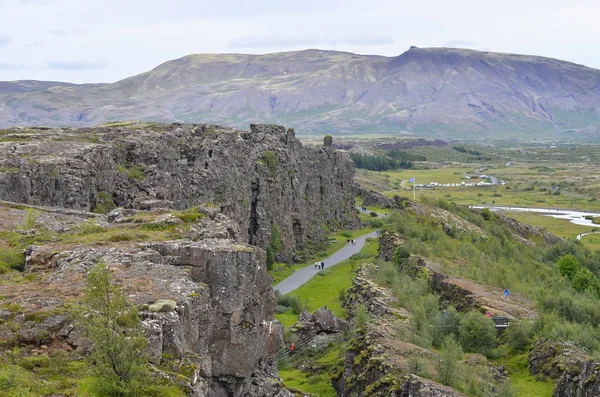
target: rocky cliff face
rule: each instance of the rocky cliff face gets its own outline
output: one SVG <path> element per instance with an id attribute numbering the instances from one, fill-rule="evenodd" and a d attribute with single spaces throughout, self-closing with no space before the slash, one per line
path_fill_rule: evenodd
<path id="1" fill-rule="evenodd" d="M 81 227 L 90 224 L 74 216 L 43 212 L 47 224 L 57 223 L 53 241 L 27 249 L 25 271 L 29 275 L 19 283 L 1 283 L 0 288 L 4 307 L 13 307 L 12 312 L 0 308 L 0 340 L 3 346 L 21 345 L 25 349 L 45 348 L 75 350 L 85 353 L 89 345 L 70 313 L 68 306 L 80 302 L 87 271 L 97 262 L 104 262 L 111 271 L 114 281 L 137 307 L 148 339 L 150 362 L 158 364 L 169 358 L 194 370 L 190 374 L 173 380 L 189 390 L 190 396 L 291 396 L 278 379 L 274 356 L 283 341 L 283 327 L 273 319 L 275 301 L 270 278 L 265 269 L 265 250 L 234 240 L 227 230 L 219 230 L 219 225 L 227 225 L 229 221 L 224 215 L 207 211 L 204 219 L 191 227 L 195 241 L 189 239 L 146 242 L 119 238 L 74 245 L 63 242 Z M 102 227 L 120 237 L 129 232 L 130 239 L 145 239 L 142 234 L 153 228 L 132 229 L 134 225 L 114 223 Z M 0 213 L 3 227 L 8 234 L 12 230 L 7 221 L 23 216 L 22 211 L 9 208 Z M 162 220 L 161 227 L 171 224 L 173 233 L 187 225 L 167 223 L 172 214 L 154 215 Z"/>
<path id="2" fill-rule="evenodd" d="M 273 125 L 252 125 L 250 133 L 218 126 L 116 123 L 108 126 L 89 129 L 12 129 L 3 134 L 0 143 L 0 200 L 86 210 L 103 209 L 115 204 L 122 207 L 148 209 L 159 207 L 185 208 L 202 203 L 211 203 L 239 224 L 242 241 L 264 248 L 272 243 L 272 234 L 279 235 L 275 251 L 280 260 L 292 260 L 297 250 L 311 247 L 322 237 L 324 228 L 351 224 L 356 220 L 352 190 L 353 167 L 347 156 L 330 148 L 306 148 L 295 138 L 293 130 Z"/>

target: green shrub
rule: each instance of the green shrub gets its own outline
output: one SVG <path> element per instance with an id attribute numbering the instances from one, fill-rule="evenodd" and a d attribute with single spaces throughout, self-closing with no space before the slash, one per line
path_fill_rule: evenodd
<path id="1" fill-rule="evenodd" d="M 459 339 L 464 350 L 472 352 L 479 353 L 486 355 L 496 346 L 496 332 L 494 323 L 488 317 L 474 311 L 470 311 L 461 321 L 459 329 Z"/>
<path id="2" fill-rule="evenodd" d="M 494 214 L 493 213 L 490 209 L 486 208 L 485 208 L 481 211 L 481 215 L 483 218 L 484 219 L 488 221 L 493 219 L 494 218 Z"/>
<path id="3" fill-rule="evenodd" d="M 99 233 L 106 231 L 106 228 L 102 226 L 95 222 L 95 220 L 89 219 L 84 222 L 83 222 L 76 227 L 76 233 L 80 235 L 87 235 Z"/>
<path id="4" fill-rule="evenodd" d="M 461 315 L 452 307 L 447 309 L 445 314 L 439 314 L 433 317 L 432 322 L 432 342 L 436 349 L 440 347 L 447 336 L 451 335 L 458 339 L 461 319 Z"/>
<path id="5" fill-rule="evenodd" d="M 384 223 L 379 219 L 373 219 L 369 222 L 369 226 L 372 228 L 378 228 L 376 229 L 383 227 Z"/>
<path id="6" fill-rule="evenodd" d="M 282 247 L 280 232 L 279 228 L 277 226 L 273 226 L 271 234 L 271 246 L 274 252 L 275 253 L 279 253 Z"/>
<path id="7" fill-rule="evenodd" d="M 369 316 L 368 315 L 366 306 L 362 303 L 360 303 L 356 305 L 355 311 L 353 319 L 353 323 L 354 327 L 358 330 L 360 330 L 364 329 L 369 320 Z"/>
<path id="8" fill-rule="evenodd" d="M 273 250 L 274 249 L 270 246 L 268 246 L 266 250 L 266 264 L 267 270 L 272 270 L 273 266 L 275 262 L 275 258 Z"/>
<path id="9" fill-rule="evenodd" d="M 126 173 L 129 179 L 131 180 L 138 181 L 142 180 L 146 178 L 146 176 L 144 172 L 139 165 L 135 164 L 130 164 L 127 166 L 121 165 L 117 165 L 116 168 L 119 173 Z"/>
<path id="10" fill-rule="evenodd" d="M 268 150 L 263 152 L 262 159 L 264 163 L 269 169 L 272 173 L 279 162 L 279 159 L 277 155 L 274 151 Z"/>
<path id="11" fill-rule="evenodd" d="M 301 313 L 305 308 L 305 306 L 300 299 L 300 298 L 292 296 L 287 294 L 283 295 L 277 295 L 277 304 L 283 306 L 291 308 L 293 313 L 297 315 Z"/>
<path id="12" fill-rule="evenodd" d="M 23 251 L 17 247 L 0 247 L 0 268 L 8 268 L 20 271 L 24 271 L 25 261 L 25 255 Z"/>
<path id="13" fill-rule="evenodd" d="M 411 356 L 408 360 L 408 371 L 412 374 L 417 375 L 423 377 L 428 377 L 429 375 L 427 369 L 426 362 L 422 358 L 415 356 Z"/>
<path id="14" fill-rule="evenodd" d="M 26 214 L 25 224 L 26 228 L 30 229 L 34 227 L 39 215 L 39 211 L 35 209 L 30 208 L 26 208 L 25 210 Z"/>
<path id="15" fill-rule="evenodd" d="M 439 356 L 436 363 L 436 367 L 438 374 L 438 379 L 441 383 L 451 387 L 456 385 L 461 376 L 461 371 L 460 362 L 463 353 L 460 345 L 451 334 L 444 339 Z"/>
<path id="16" fill-rule="evenodd" d="M 378 214 L 375 212 L 372 211 L 368 214 L 372 217 L 378 217 Z"/>
<path id="17" fill-rule="evenodd" d="M 562 256 L 558 261 L 557 264 L 559 268 L 561 275 L 565 277 L 571 281 L 575 275 L 579 270 L 581 266 L 576 256 L 570 254 Z"/>
<path id="18" fill-rule="evenodd" d="M 506 341 L 508 346 L 515 351 L 524 351 L 529 345 L 533 336 L 533 325 L 530 321 L 526 320 L 522 320 L 518 321 L 512 321 L 509 328 L 505 331 L 505 335 Z"/>
<path id="19" fill-rule="evenodd" d="M 117 207 L 111 195 L 108 192 L 102 191 L 97 193 L 95 208 L 94 206 L 93 212 L 96 213 L 105 214 L 111 211 Z"/>

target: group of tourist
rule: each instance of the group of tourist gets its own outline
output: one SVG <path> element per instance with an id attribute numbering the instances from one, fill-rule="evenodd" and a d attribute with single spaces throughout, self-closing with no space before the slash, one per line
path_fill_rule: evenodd
<path id="1" fill-rule="evenodd" d="M 356 245 L 356 240 L 352 239 L 353 240 L 348 239 L 347 242 L 348 245 Z"/>
<path id="2" fill-rule="evenodd" d="M 324 269 L 325 263 L 324 265 L 324 261 L 322 261 L 319 263 L 318 261 L 314 263 L 314 268 L 317 269 Z"/>

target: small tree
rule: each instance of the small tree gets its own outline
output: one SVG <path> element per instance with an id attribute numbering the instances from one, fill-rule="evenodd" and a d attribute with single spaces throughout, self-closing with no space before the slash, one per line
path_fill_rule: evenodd
<path id="1" fill-rule="evenodd" d="M 332 136 L 328 134 L 324 136 L 324 147 L 331 147 L 332 145 Z"/>
<path id="2" fill-rule="evenodd" d="M 266 249 L 266 262 L 267 270 L 272 270 L 273 266 L 273 265 L 275 262 L 275 258 L 272 246 L 268 246 Z"/>
<path id="3" fill-rule="evenodd" d="M 105 264 L 99 263 L 90 270 L 87 279 L 87 285 L 84 292 L 84 314 L 82 321 L 88 337 L 93 343 L 92 351 L 90 357 L 92 371 L 94 375 L 92 387 L 94 393 L 101 396 L 120 397 L 139 396 L 146 387 L 148 375 L 148 358 L 146 352 L 146 340 L 143 336 L 143 329 L 135 306 L 128 304 L 122 292 L 112 283 L 111 274 Z"/>
<path id="4" fill-rule="evenodd" d="M 568 254 L 561 257 L 557 262 L 561 275 L 567 278 L 571 281 L 580 268 L 580 264 L 578 260 L 573 254 Z"/>
<path id="5" fill-rule="evenodd" d="M 460 362 L 463 353 L 459 344 L 452 335 L 448 335 L 443 341 L 439 358 L 438 357 L 436 368 L 438 373 L 439 381 L 443 384 L 450 386 L 455 386 L 460 374 Z"/>

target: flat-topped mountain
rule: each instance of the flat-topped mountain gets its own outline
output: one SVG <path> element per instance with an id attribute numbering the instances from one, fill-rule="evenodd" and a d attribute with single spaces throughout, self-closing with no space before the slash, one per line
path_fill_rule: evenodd
<path id="1" fill-rule="evenodd" d="M 0 82 L 0 127 L 19 125 L 89 126 L 109 121 L 135 119 L 170 122 L 174 121 L 191 122 L 206 121 L 242 127 L 257 120 L 294 125 L 299 133 L 361 133 L 376 132 L 450 136 L 490 136 L 544 138 L 596 138 L 600 136 L 600 70 L 549 58 L 445 48 L 412 48 L 397 57 L 372 56 L 332 51 L 311 50 L 260 55 L 228 54 L 207 54 L 191 55 L 165 63 L 150 71 L 115 83 L 76 85 L 61 83 L 28 81 Z"/>

